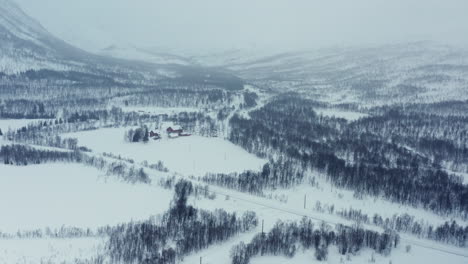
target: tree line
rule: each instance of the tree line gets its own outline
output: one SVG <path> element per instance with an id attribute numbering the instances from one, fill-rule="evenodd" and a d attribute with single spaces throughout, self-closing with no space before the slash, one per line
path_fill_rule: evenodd
<path id="1" fill-rule="evenodd" d="M 374 231 L 366 230 L 356 226 L 352 227 L 348 227 L 341 225 L 337 225 L 334 229 L 323 223 L 317 228 L 310 219 L 304 218 L 298 223 L 294 222 L 292 223 L 278 222 L 269 233 L 259 233 L 247 244 L 242 242 L 231 249 L 231 264 L 249 264 L 251 258 L 255 256 L 274 255 L 276 256 L 281 255 L 291 258 L 300 250 L 309 250 L 313 249 L 316 260 L 321 261 L 327 260 L 328 254 L 328 249 L 330 245 L 335 245 L 338 249 L 339 254 L 344 255 L 357 253 L 363 248 L 370 248 L 381 254 L 388 255 L 399 243 L 399 236 L 392 232 L 379 233 Z"/>
<path id="2" fill-rule="evenodd" d="M 431 225 L 422 221 L 417 221 L 414 217 L 407 214 L 398 215 L 394 215 L 391 217 L 383 218 L 379 215 L 375 214 L 372 216 L 367 215 L 360 210 L 352 209 L 338 211 L 337 214 L 347 219 L 366 224 L 373 224 L 387 230 L 393 230 L 397 232 L 403 232 L 412 234 L 418 237 L 454 245 L 460 247 L 464 247 L 468 246 L 468 226 L 459 225 L 455 220 L 451 221 L 447 221 L 442 224 L 437 226 Z"/>
<path id="3" fill-rule="evenodd" d="M 169 210 L 156 220 L 123 224 L 116 227 L 111 230 L 105 253 L 112 263 L 157 263 L 162 264 L 169 263 L 174 264 L 188 254 L 198 251 L 216 243 L 222 242 L 239 233 L 248 231 L 257 225 L 257 218 L 254 212 L 247 212 L 240 216 L 218 209 L 212 212 L 195 208 L 187 204 L 187 200 L 194 190 L 194 186 L 188 181 L 181 180 L 174 186 L 175 194 Z"/>
<path id="4" fill-rule="evenodd" d="M 87 166 L 91 166 L 104 171 L 110 176 L 116 176 L 126 181 L 133 183 L 150 183 L 151 180 L 143 168 L 139 168 L 133 165 L 129 166 L 126 162 L 120 161 L 111 162 L 106 159 L 86 154 L 80 151 L 53 150 L 39 149 L 23 145 L 12 144 L 14 145 L 3 145 L 0 149 L 0 161 L 7 165 L 26 166 L 28 165 L 39 164 L 54 162 L 60 162 L 79 163 Z"/>
<path id="5" fill-rule="evenodd" d="M 241 173 L 232 173 L 228 174 L 220 173 L 208 173 L 198 179 L 210 185 L 216 185 L 258 195 L 262 195 L 265 188 L 287 188 L 299 183 L 306 177 L 301 166 L 296 163 L 293 159 L 285 157 L 281 157 L 275 161 L 271 160 L 263 166 L 261 171 L 245 171 Z"/>

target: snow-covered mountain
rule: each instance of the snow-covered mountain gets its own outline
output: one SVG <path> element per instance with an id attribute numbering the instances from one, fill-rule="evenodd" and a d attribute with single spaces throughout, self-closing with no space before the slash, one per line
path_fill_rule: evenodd
<path id="1" fill-rule="evenodd" d="M 179 72 L 186 70 L 168 65 L 173 63 L 166 61 L 160 61 L 155 63 L 140 61 L 134 61 L 132 57 L 126 57 L 114 58 L 97 54 L 90 53 L 75 47 L 56 37 L 47 31 L 40 23 L 23 12 L 17 4 L 10 0 L 0 0 L 0 73 L 7 74 L 16 74 L 31 70 L 73 71 L 107 75 L 115 73 L 122 73 L 131 74 L 134 79 L 142 78 L 158 79 L 163 78 L 180 76 Z"/>
<path id="2" fill-rule="evenodd" d="M 190 65 L 189 61 L 179 56 L 156 52 L 150 49 L 139 49 L 131 47 L 119 48 L 114 46 L 102 51 L 101 54 L 93 54 L 75 47 L 65 42 L 51 34 L 38 22 L 23 12 L 20 7 L 10 0 L 0 0 L 0 74 L 14 74 L 23 73 L 29 70 L 47 70 L 55 72 L 77 72 L 89 74 L 99 79 L 102 77 L 111 78 L 116 82 L 138 84 L 144 83 L 151 84 L 158 80 L 170 78 L 170 79 L 189 80 L 197 83 L 227 86 L 221 83 L 231 83 L 234 79 L 236 83 L 241 83 L 238 78 L 221 70 Z"/>
<path id="3" fill-rule="evenodd" d="M 461 99 L 468 100 L 468 50 L 426 42 L 418 42 L 363 48 L 333 48 L 308 51 L 283 53 L 261 57 L 252 55 L 247 52 L 231 52 L 211 57 L 203 57 L 198 60 L 201 64 L 217 65 L 224 59 L 224 66 L 244 78 L 264 87 L 280 91 L 290 91 L 301 92 L 323 100 L 340 103 L 354 102 L 358 101 L 370 104 L 409 102 L 419 101 L 426 102 Z"/>
<path id="4" fill-rule="evenodd" d="M 7 0 L 0 0 L 0 47 L 2 51 L 0 54 L 0 71 L 9 74 L 24 71 L 29 69 L 48 68 L 63 68 L 66 66 L 59 63 L 51 61 L 52 51 L 44 41 L 49 37 L 47 31 L 37 23 L 22 12 L 17 5 Z"/>
<path id="5" fill-rule="evenodd" d="M 164 52 L 157 49 L 151 48 L 141 48 L 130 45 L 119 46 L 117 45 L 112 45 L 99 51 L 98 54 L 106 56 L 124 59 L 133 60 L 146 61 L 151 63 L 160 64 L 168 64 L 189 65 L 192 63 L 191 60 L 185 57 Z"/>

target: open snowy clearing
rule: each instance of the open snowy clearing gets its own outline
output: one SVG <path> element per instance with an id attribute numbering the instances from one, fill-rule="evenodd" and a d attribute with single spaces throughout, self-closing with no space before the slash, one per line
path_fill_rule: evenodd
<path id="1" fill-rule="evenodd" d="M 126 107 L 122 107 L 122 110 L 126 112 L 137 112 L 141 114 L 148 114 L 159 115 L 168 114 L 166 115 L 176 114 L 184 112 L 190 113 L 193 112 L 201 112 L 200 108 L 180 107 L 158 107 L 130 106 L 124 106 Z"/>
<path id="2" fill-rule="evenodd" d="M 9 129 L 14 130 L 19 129 L 28 125 L 29 124 L 36 124 L 40 122 L 46 121 L 48 119 L 0 119 L 0 128 L 4 133 L 8 131 Z"/>
<path id="3" fill-rule="evenodd" d="M 292 188 L 288 190 L 280 189 L 271 192 L 270 195 L 282 198 L 284 203 L 293 208 L 302 209 L 304 206 L 304 198 L 306 198 L 306 209 L 315 212 L 334 206 L 334 212 L 352 209 L 359 210 L 370 217 L 377 214 L 385 218 L 392 218 L 392 216 L 406 214 L 414 216 L 416 221 L 420 220 L 433 225 L 440 225 L 449 220 L 455 220 L 459 223 L 463 223 L 468 224 L 468 222 L 460 218 L 450 218 L 435 214 L 430 211 L 423 209 L 391 202 L 382 198 L 365 196 L 361 198 L 356 198 L 353 191 L 345 190 L 336 188 L 326 181 L 318 179 L 318 187 L 314 187 L 307 184 L 303 184 Z"/>
<path id="4" fill-rule="evenodd" d="M 317 108 L 319 109 L 314 109 L 319 115 L 331 117 L 341 118 L 345 119 L 349 121 L 354 121 L 364 117 L 366 117 L 369 115 L 362 113 L 358 112 L 348 111 L 337 109 Z"/>
<path id="5" fill-rule="evenodd" d="M 104 239 L 100 238 L 84 238 L 62 239 L 52 239 L 48 238 L 46 239 L 0 239 L 0 264 L 25 264 L 48 263 L 75 263 L 75 260 L 80 260 L 84 261 L 89 259 L 101 252 L 104 246 Z"/>
<path id="6" fill-rule="evenodd" d="M 450 174 L 454 174 L 460 177 L 461 177 L 462 181 L 462 183 L 468 185 L 468 173 L 460 172 L 458 172 L 446 169 L 445 171 Z"/>
<path id="7" fill-rule="evenodd" d="M 97 169 L 76 164 L 51 163 L 53 164 L 33 165 L 23 167 L 0 165 L 0 210 L 3 214 L 0 218 L 0 231 L 10 233 L 22 230 L 42 229 L 46 227 L 57 228 L 64 226 L 69 226 L 85 228 L 95 228 L 107 225 L 113 225 L 134 220 L 146 220 L 150 216 L 164 212 L 169 207 L 169 203 L 173 195 L 171 191 L 145 184 L 129 184 L 111 176 L 105 176 Z"/>
<path id="8" fill-rule="evenodd" d="M 218 194 L 214 200 L 191 198 L 189 202 L 196 207 L 211 210 L 221 207 L 229 212 L 235 212 L 239 214 L 249 210 L 257 214 L 259 221 L 257 228 L 247 233 L 241 234 L 225 242 L 185 257 L 182 263 L 198 263 L 201 256 L 204 264 L 230 263 L 230 252 L 233 247 L 241 242 L 249 243 L 253 237 L 262 230 L 262 219 L 264 223 L 264 231 L 269 232 L 278 220 L 287 221 L 300 221 L 304 215 L 308 215 L 318 225 L 323 222 L 314 218 L 322 219 L 329 223 L 340 223 L 351 226 L 353 222 L 342 219 L 335 215 L 314 212 L 291 204 L 284 204 L 274 200 L 242 194 L 238 192 L 215 187 L 209 189 Z M 446 260 L 450 263 L 467 263 L 468 258 L 456 254 L 464 254 L 464 249 L 403 235 L 401 243 L 397 248 L 393 250 L 390 256 L 384 256 L 380 254 L 374 253 L 375 263 L 401 263 L 405 264 L 420 263 L 442 263 Z M 291 259 L 283 256 L 270 256 L 256 257 L 251 260 L 250 264 L 277 264 L 332 263 L 369 263 L 373 250 L 364 249 L 355 256 L 351 256 L 351 261 L 347 261 L 345 256 L 339 255 L 336 247 L 331 246 L 329 250 L 329 259 L 325 262 L 319 262 L 315 258 L 313 249 L 305 252 L 298 251 L 295 257 Z M 410 253 L 404 252 L 407 244 L 411 245 Z M 383 232 L 379 228 L 375 228 L 380 232 Z M 340 261 L 342 257 L 344 262 Z M 436 250 L 430 248 L 441 249 Z"/>
<path id="9" fill-rule="evenodd" d="M 407 253 L 405 251 L 401 244 L 398 248 L 393 250 L 390 256 L 384 256 L 380 254 L 374 253 L 374 258 L 375 262 L 371 262 L 373 250 L 365 249 L 361 250 L 357 255 L 351 255 L 349 261 L 346 256 L 339 255 L 337 247 L 330 247 L 327 261 L 317 261 L 314 255 L 315 250 L 311 250 L 304 252 L 298 251 L 293 258 L 289 258 L 282 256 L 266 256 L 256 257 L 251 260 L 250 264 L 287 264 L 326 263 L 331 264 L 354 263 L 359 264 L 366 263 L 387 264 L 391 263 L 398 264 L 409 264 L 424 263 L 426 264 L 439 263 L 462 264 L 467 263 L 468 259 L 463 257 L 445 254 L 441 252 L 433 251 L 429 249 L 417 247 L 413 247 L 409 253 Z"/>
<path id="10" fill-rule="evenodd" d="M 160 161 L 171 171 L 187 175 L 203 175 L 209 172 L 216 173 L 221 173 L 242 172 L 246 170 L 260 170 L 266 161 L 248 153 L 240 147 L 235 145 L 228 141 L 220 138 L 210 138 L 193 135 L 188 137 L 181 137 L 172 139 L 164 138 L 160 140 L 151 140 L 147 143 L 130 143 L 124 141 L 124 133 L 131 128 L 107 128 L 103 129 L 67 134 L 64 136 L 77 138 L 79 146 L 85 146 L 99 153 L 105 152 L 133 159 L 140 162 L 146 160 L 151 164 Z"/>

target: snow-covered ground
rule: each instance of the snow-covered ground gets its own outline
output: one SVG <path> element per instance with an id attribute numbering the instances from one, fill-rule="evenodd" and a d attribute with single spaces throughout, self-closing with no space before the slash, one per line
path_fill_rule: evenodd
<path id="1" fill-rule="evenodd" d="M 104 238 L 84 238 L 62 239 L 50 239 L 52 238 L 42 239 L 37 239 L 0 239 L 0 264 L 15 264 L 60 263 L 76 263 L 75 260 L 87 260 L 97 255 L 104 247 Z"/>
<path id="2" fill-rule="evenodd" d="M 122 110 L 126 112 L 137 112 L 141 114 L 156 114 L 154 115 L 168 114 L 168 115 L 181 113 L 184 112 L 190 113 L 193 112 L 198 112 L 202 111 L 198 108 L 184 107 L 155 107 L 135 106 L 125 106 L 127 107 L 122 107 Z"/>
<path id="3" fill-rule="evenodd" d="M 187 137 L 181 137 L 172 139 L 164 138 L 157 141 L 151 140 L 147 143 L 130 143 L 124 141 L 124 134 L 130 128 L 107 128 L 91 131 L 87 131 L 67 134 L 64 136 L 77 138 L 80 146 L 85 146 L 98 153 L 109 152 L 114 154 L 133 159 L 138 162 L 147 161 L 151 164 L 160 161 L 171 171 L 187 175 L 203 175 L 209 172 L 216 173 L 221 173 L 242 172 L 246 170 L 260 170 L 266 161 L 248 153 L 240 147 L 235 145 L 228 141 L 221 138 L 210 138 L 194 135 Z"/>
<path id="4" fill-rule="evenodd" d="M 458 172 L 446 169 L 445 171 L 450 174 L 454 174 L 460 177 L 461 177 L 463 184 L 464 184 L 468 185 L 468 173 L 460 172 Z"/>
<path id="5" fill-rule="evenodd" d="M 33 124 L 37 124 L 38 122 L 42 122 L 46 120 L 44 119 L 0 119 L 0 130 L 1 128 L 2 132 L 6 132 L 10 129 L 13 130 L 21 128 L 27 126 L 32 123 Z"/>
<path id="6" fill-rule="evenodd" d="M 398 264 L 440 263 L 461 264 L 467 264 L 468 259 L 461 257 L 431 250 L 426 248 L 414 247 L 407 253 L 404 248 L 400 244 L 400 247 L 393 250 L 389 256 L 384 256 L 373 252 L 372 250 L 366 249 L 361 250 L 357 255 L 351 255 L 349 259 L 345 256 L 338 254 L 338 249 L 335 247 L 330 247 L 327 261 L 321 262 L 316 260 L 314 254 L 314 250 L 311 250 L 303 252 L 299 251 L 293 258 L 289 258 L 282 256 L 262 256 L 253 258 L 250 263 L 253 264 L 294 264 L 317 263 L 339 264 L 346 263 L 352 263 L 361 264 L 366 263 L 387 264 L 391 263 Z M 374 262 L 371 261 L 373 253 L 374 258 Z"/>
<path id="7" fill-rule="evenodd" d="M 185 257 L 182 263 L 199 263 L 200 256 L 204 264 L 230 263 L 230 252 L 233 247 L 241 242 L 249 243 L 254 236 L 261 231 L 261 222 L 264 221 L 264 231 L 268 233 L 278 220 L 287 221 L 298 221 L 304 216 L 310 217 L 316 224 L 320 224 L 322 219 L 330 224 L 341 223 L 348 225 L 352 223 L 332 215 L 327 215 L 302 208 L 303 202 L 287 204 L 278 203 L 278 201 L 248 195 L 215 187 L 209 189 L 218 194 L 215 200 L 211 200 L 191 198 L 190 203 L 197 207 L 212 210 L 221 207 L 230 212 L 236 212 L 240 213 L 249 210 L 254 211 L 257 215 L 260 222 L 256 229 L 250 232 L 236 236 L 224 243 L 216 245 Z M 464 249 L 429 241 L 421 240 L 402 234 L 401 244 L 388 256 L 373 253 L 376 263 L 401 263 L 405 264 L 420 263 L 442 263 L 446 260 L 450 263 L 467 263 L 468 258 L 460 255 L 466 255 Z M 252 259 L 251 264 L 275 264 L 336 263 L 368 263 L 371 258 L 373 251 L 369 249 L 363 249 L 356 255 L 351 255 L 349 262 L 346 256 L 339 255 L 337 249 L 331 245 L 329 249 L 329 257 L 327 261 L 319 262 L 315 258 L 313 249 L 305 252 L 299 251 L 292 259 L 281 256 L 259 256 Z M 406 252 L 406 245 L 411 245 L 410 253 Z M 382 230 L 372 228 L 381 232 Z"/>
<path id="8" fill-rule="evenodd" d="M 349 121 L 354 121 L 367 116 L 369 115 L 362 113 L 358 112 L 348 111 L 338 109 L 326 108 L 319 108 L 314 110 L 320 115 L 330 117 L 343 118 Z"/>
<path id="9" fill-rule="evenodd" d="M 165 211 L 169 207 L 169 203 L 173 195 L 171 191 L 154 186 L 142 184 L 129 184 L 111 176 L 105 176 L 97 169 L 77 164 L 68 164 L 57 163 L 53 164 L 33 165 L 23 167 L 0 165 L 0 228 L 0 232 L 11 233 L 20 229 L 24 230 L 41 229 L 46 227 L 57 228 L 64 226 L 71 226 L 85 228 L 94 228 L 107 225 L 113 225 L 134 220 L 148 219 L 148 217 Z"/>
<path id="10" fill-rule="evenodd" d="M 377 214 L 385 218 L 392 218 L 393 215 L 398 215 L 407 214 L 415 217 L 415 220 L 422 220 L 426 223 L 434 225 L 438 225 L 442 224 L 446 221 L 455 220 L 459 223 L 463 223 L 468 224 L 468 222 L 458 217 L 449 218 L 445 216 L 438 215 L 424 209 L 393 203 L 382 198 L 378 198 L 369 196 L 365 196 L 361 198 L 356 198 L 353 191 L 335 188 L 329 183 L 319 178 L 315 181 L 318 182 L 318 187 L 314 187 L 307 184 L 303 184 L 286 190 L 282 189 L 270 192 L 271 197 L 281 197 L 290 208 L 296 208 L 300 209 L 304 207 L 304 198 L 306 198 L 306 205 L 307 209 L 317 211 L 316 206 L 318 202 L 323 210 L 327 207 L 334 206 L 334 212 L 352 209 L 359 210 L 370 217 Z"/>

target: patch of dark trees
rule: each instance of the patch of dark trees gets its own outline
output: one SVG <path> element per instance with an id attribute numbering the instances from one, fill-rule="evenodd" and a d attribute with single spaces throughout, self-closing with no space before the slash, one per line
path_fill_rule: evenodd
<path id="1" fill-rule="evenodd" d="M 66 162 L 73 162 L 79 160 L 80 156 L 77 152 L 63 151 L 58 151 L 38 149 L 22 145 L 3 145 L 0 149 L 0 159 L 4 164 L 11 165 L 22 165 L 39 164 L 47 162 L 55 161 Z"/>
<path id="2" fill-rule="evenodd" d="M 444 116 L 468 116 L 468 101 L 464 101 L 450 100 L 451 101 L 446 101 L 430 103 L 413 103 L 401 105 L 389 105 L 374 107 L 368 110 L 368 111 L 374 115 L 382 115 L 390 111 L 395 110 L 405 113 L 433 114 Z"/>
<path id="3" fill-rule="evenodd" d="M 230 141 L 263 158 L 273 158 L 278 155 L 284 155 L 300 164 L 302 168 L 316 170 L 326 173 L 328 180 L 336 186 L 353 190 L 360 196 L 364 195 L 381 196 L 392 201 L 417 206 L 421 206 L 439 213 L 455 213 L 468 218 L 468 186 L 462 184 L 460 177 L 448 173 L 441 169 L 440 164 L 395 142 L 389 141 L 386 135 L 407 136 L 411 130 L 402 125 L 386 126 L 387 131 L 382 132 L 380 120 L 388 120 L 388 117 L 372 117 L 360 120 L 355 123 L 349 123 L 343 119 L 318 116 L 310 105 L 308 100 L 292 96 L 283 96 L 261 108 L 250 113 L 250 119 L 245 119 L 236 115 L 230 121 L 231 128 Z M 456 127 L 460 123 L 440 122 L 442 123 L 421 121 L 428 126 L 425 130 L 431 130 L 431 126 L 440 131 L 449 131 L 453 139 L 466 140 L 461 136 L 467 131 Z M 361 124 L 372 123 L 378 133 L 372 133 Z"/>
<path id="4" fill-rule="evenodd" d="M 272 189 L 281 187 L 284 188 L 290 187 L 301 182 L 304 178 L 304 172 L 296 166 L 294 160 L 290 159 L 280 159 L 276 161 L 271 161 L 263 166 L 262 170 L 260 172 L 256 171 L 247 171 L 240 173 L 233 173 L 229 174 L 217 173 L 218 174 L 209 173 L 204 176 L 198 179 L 210 185 L 216 185 L 258 195 L 262 195 L 264 189 L 268 188 Z"/>
<path id="5" fill-rule="evenodd" d="M 258 95 L 254 92 L 244 92 L 244 107 L 251 108 L 251 107 L 255 107 L 257 105 Z"/>
<path id="6" fill-rule="evenodd" d="M 53 118 L 56 116 L 47 112 L 46 113 L 45 105 L 42 101 L 32 100 L 18 99 L 20 100 L 4 100 L 2 103 L 0 100 L 0 118 L 9 119 L 36 119 L 41 118 L 46 119 Z"/>
<path id="7" fill-rule="evenodd" d="M 257 218 L 254 212 L 248 212 L 241 216 L 218 209 L 213 212 L 197 209 L 187 204 L 188 197 L 193 193 L 194 187 L 190 182 L 182 180 L 175 185 L 175 193 L 170 209 L 156 220 L 119 225 L 111 230 L 106 252 L 112 263 L 153 263 L 164 264 L 169 263 L 173 264 L 187 255 L 205 248 L 211 245 L 225 241 L 235 235 L 253 229 L 257 224 Z"/>
<path id="8" fill-rule="evenodd" d="M 131 129 L 126 132 L 124 139 L 128 142 L 148 142 L 149 140 L 149 131 L 147 126 L 143 126 L 135 129 Z"/>
<path id="9" fill-rule="evenodd" d="M 468 131 L 468 116 L 443 116 L 434 114 L 418 113 L 411 112 L 407 113 L 401 111 L 397 109 L 392 109 L 382 115 L 364 118 L 352 123 L 348 128 L 349 133 L 357 136 L 357 134 L 369 134 L 380 137 L 383 140 L 390 141 L 395 144 L 409 147 L 429 158 L 433 162 L 437 164 L 445 164 L 451 169 L 457 171 L 468 172 Z"/>
<path id="10" fill-rule="evenodd" d="M 92 73 L 40 70 L 42 71 L 32 71 L 16 76 L 10 76 L 6 78 L 0 78 L 0 118 L 53 118 L 62 112 L 73 111 L 99 110 L 106 109 L 110 103 L 116 103 L 125 106 L 181 107 L 192 107 L 201 108 L 225 105 L 231 103 L 237 90 L 243 89 L 243 81 L 234 76 L 232 80 L 220 78 L 216 79 L 213 75 L 208 81 L 192 82 L 176 78 L 156 80 L 148 80 L 130 77 L 133 83 L 127 83 L 128 73 L 117 74 L 116 76 L 106 73 L 102 75 Z M 228 80 L 225 84 L 223 80 Z"/>
<path id="11" fill-rule="evenodd" d="M 249 264 L 252 257 L 268 255 L 293 257 L 298 250 L 307 250 L 314 249 L 316 261 L 326 261 L 328 256 L 328 249 L 330 245 L 336 246 L 340 255 L 354 254 L 363 248 L 370 248 L 381 254 L 388 255 L 399 243 L 399 236 L 392 232 L 379 233 L 374 231 L 366 230 L 359 227 L 348 227 L 341 225 L 337 225 L 335 229 L 322 223 L 319 227 L 315 227 L 311 220 L 305 218 L 298 223 L 290 223 L 278 222 L 270 232 L 257 234 L 249 244 L 241 243 L 232 248 L 231 253 L 232 264 Z"/>
<path id="12" fill-rule="evenodd" d="M 122 161 L 110 162 L 105 159 L 100 157 L 90 156 L 80 151 L 63 151 L 40 149 L 27 146 L 14 144 L 15 145 L 5 145 L 0 147 L 0 161 L 6 165 L 27 166 L 27 165 L 40 164 L 54 162 L 60 162 L 77 163 L 97 168 L 97 169 L 105 171 L 108 176 L 116 176 L 127 182 L 134 183 L 150 183 L 151 180 L 146 172 L 141 168 L 127 165 L 127 163 Z"/>
<path id="13" fill-rule="evenodd" d="M 154 89 L 150 90 L 136 91 L 125 97 L 124 106 L 142 106 L 165 107 L 194 107 L 201 108 L 214 105 L 229 104 L 232 100 L 232 94 L 221 89 L 203 89 L 199 90 L 187 88 L 179 88 L 175 89 L 169 88 L 163 88 L 161 89 Z"/>
<path id="14" fill-rule="evenodd" d="M 211 85 L 216 87 L 220 87 L 227 90 L 243 90 L 244 81 L 240 78 L 230 73 L 218 69 L 210 68 L 188 67 L 182 67 L 178 69 L 182 75 L 174 80 L 170 81 L 177 81 L 183 84 L 191 85 L 196 84 L 207 85 Z"/>
<path id="15" fill-rule="evenodd" d="M 379 215 L 370 216 L 361 212 L 361 210 L 350 209 L 348 210 L 343 210 L 336 213 L 343 217 L 360 223 L 371 224 L 381 227 L 385 230 L 393 230 L 397 232 L 402 232 L 409 233 L 421 238 L 431 239 L 436 241 L 454 245 L 460 247 L 464 247 L 468 246 L 468 226 L 464 227 L 458 224 L 455 220 L 451 221 L 447 221 L 443 224 L 438 226 L 431 225 L 422 221 L 416 221 L 414 217 L 407 214 L 398 215 L 394 215 L 390 218 L 383 218 Z"/>

